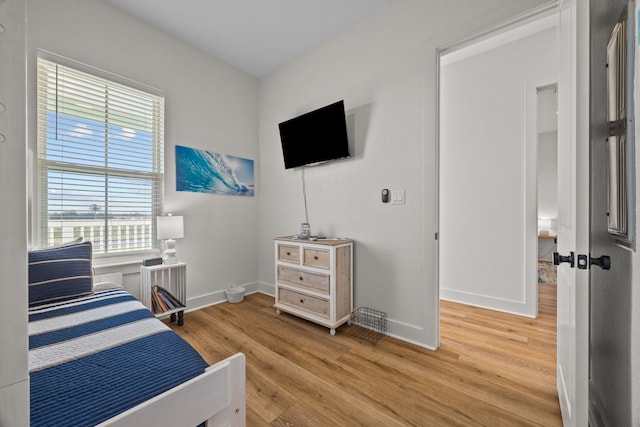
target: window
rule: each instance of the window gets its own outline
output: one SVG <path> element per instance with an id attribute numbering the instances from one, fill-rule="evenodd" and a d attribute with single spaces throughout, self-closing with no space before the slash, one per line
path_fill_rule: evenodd
<path id="1" fill-rule="evenodd" d="M 155 218 L 162 210 L 164 98 L 102 77 L 100 72 L 90 73 L 39 57 L 38 62 L 38 159 L 39 177 L 38 232 L 43 246 L 64 243 L 80 237 L 93 242 L 94 254 L 108 254 L 147 250 L 156 247 Z"/>

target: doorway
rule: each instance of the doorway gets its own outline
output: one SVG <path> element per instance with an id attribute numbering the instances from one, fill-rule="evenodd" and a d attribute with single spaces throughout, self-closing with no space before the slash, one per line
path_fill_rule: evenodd
<path id="1" fill-rule="evenodd" d="M 441 299 L 531 317 L 537 317 L 538 252 L 537 153 L 539 119 L 537 112 L 539 90 L 555 85 L 557 62 L 556 15 L 548 16 L 518 23 L 512 27 L 440 51 L 439 220 L 439 282 Z"/>
<path id="2" fill-rule="evenodd" d="M 557 83 L 537 88 L 537 222 L 538 244 L 538 285 L 556 285 L 556 267 L 553 263 L 553 253 L 557 248 L 557 227 L 558 205 L 557 193 L 558 157 L 557 96 Z"/>

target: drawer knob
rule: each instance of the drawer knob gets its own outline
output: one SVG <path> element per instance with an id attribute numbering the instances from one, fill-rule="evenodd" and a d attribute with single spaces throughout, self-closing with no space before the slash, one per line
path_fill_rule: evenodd
<path id="1" fill-rule="evenodd" d="M 304 303 L 304 299 L 301 298 L 300 301 L 300 303 Z"/>
<path id="2" fill-rule="evenodd" d="M 312 258 L 314 258 L 314 260 L 318 260 L 318 256 L 316 255 Z"/>
<path id="3" fill-rule="evenodd" d="M 286 255 L 289 256 L 291 255 L 290 252 L 286 252 Z"/>
<path id="4" fill-rule="evenodd" d="M 299 278 L 300 281 L 303 281 L 303 277 L 301 275 Z"/>

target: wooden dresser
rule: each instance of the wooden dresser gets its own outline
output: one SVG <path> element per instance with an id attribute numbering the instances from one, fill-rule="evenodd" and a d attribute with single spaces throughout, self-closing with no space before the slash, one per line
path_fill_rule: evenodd
<path id="1" fill-rule="evenodd" d="M 349 320 L 353 305 L 353 241 L 345 239 L 337 240 L 320 239 L 315 241 L 294 239 L 290 237 L 280 237 L 275 239 L 275 304 L 278 314 L 283 311 L 330 328 L 331 335 L 335 335 L 335 329 Z"/>

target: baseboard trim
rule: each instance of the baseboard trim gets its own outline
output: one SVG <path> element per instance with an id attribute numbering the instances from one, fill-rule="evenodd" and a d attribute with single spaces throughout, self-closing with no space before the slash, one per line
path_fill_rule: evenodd
<path id="1" fill-rule="evenodd" d="M 187 299 L 187 308 L 186 312 L 189 312 L 228 301 L 224 290 L 217 291 Z M 246 288 L 245 296 L 259 291 L 259 282 L 252 282 L 252 283 L 238 285 Z"/>
<path id="2" fill-rule="evenodd" d="M 275 285 L 264 282 L 259 282 L 258 285 L 258 291 L 262 293 L 270 296 L 275 297 Z"/>
<path id="3" fill-rule="evenodd" d="M 511 314 L 532 318 L 537 318 L 536 313 L 532 313 L 527 310 L 527 306 L 525 302 L 497 298 L 441 288 L 440 291 L 440 299 L 444 300 L 482 308 L 494 310 Z"/>
<path id="4" fill-rule="evenodd" d="M 438 348 L 430 345 L 423 342 L 424 332 L 424 328 L 414 325 L 387 318 L 388 333 L 387 334 L 388 336 L 434 351 Z"/>

